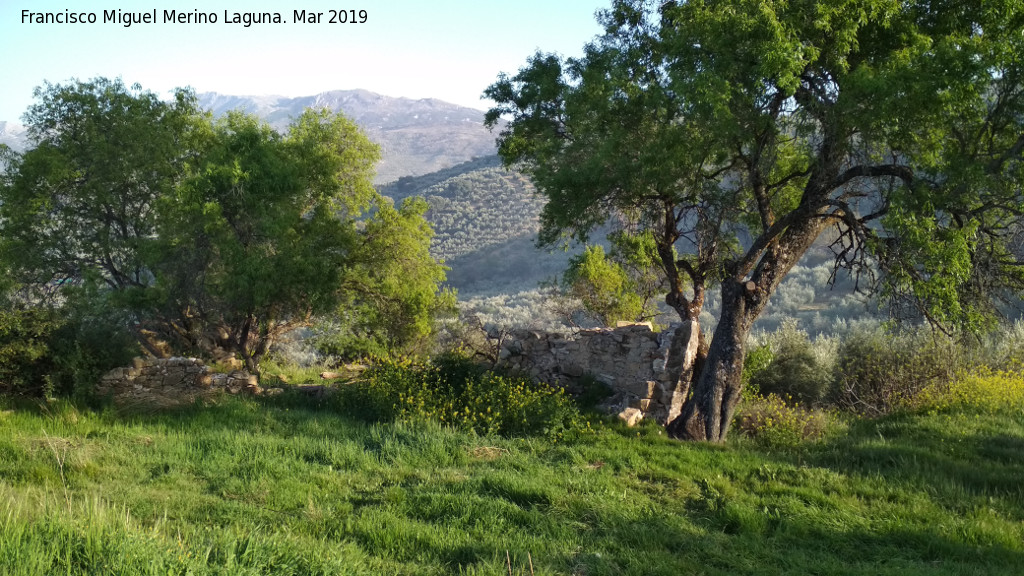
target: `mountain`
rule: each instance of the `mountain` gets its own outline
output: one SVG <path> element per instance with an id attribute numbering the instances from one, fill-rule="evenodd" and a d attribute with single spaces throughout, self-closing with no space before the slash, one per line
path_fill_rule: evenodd
<path id="1" fill-rule="evenodd" d="M 17 151 L 24 151 L 28 146 L 26 128 L 23 126 L 14 122 L 0 121 L 0 144 L 5 144 Z"/>
<path id="2" fill-rule="evenodd" d="M 200 106 L 218 115 L 237 108 L 257 115 L 279 130 L 284 130 L 292 120 L 309 107 L 322 107 L 342 112 L 359 124 L 371 139 L 382 147 L 382 157 L 375 183 L 382 184 L 394 181 L 403 176 L 416 176 L 431 173 L 475 158 L 496 154 L 495 136 L 483 126 L 484 112 L 434 99 L 414 99 L 390 97 L 363 90 L 338 90 L 305 97 L 290 98 L 281 96 L 235 96 L 211 92 L 198 94 Z M 25 128 L 17 123 L 0 121 L 0 142 L 21 152 L 28 147 Z"/>
<path id="3" fill-rule="evenodd" d="M 479 157 L 495 154 L 495 136 L 483 126 L 484 112 L 433 99 L 414 99 L 390 97 L 363 90 L 337 90 L 306 97 L 290 98 L 278 96 L 230 96 L 211 92 L 198 94 L 200 105 L 218 115 L 234 109 L 240 109 L 258 115 L 279 130 L 285 129 L 290 121 L 308 107 L 323 107 L 346 114 L 364 129 L 370 138 L 381 146 L 383 158 L 378 168 L 377 184 L 392 182 L 402 176 L 415 176 L 434 172 Z"/>

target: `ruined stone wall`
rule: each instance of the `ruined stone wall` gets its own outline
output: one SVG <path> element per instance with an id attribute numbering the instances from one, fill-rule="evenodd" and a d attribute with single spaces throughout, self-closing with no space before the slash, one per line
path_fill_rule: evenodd
<path id="1" fill-rule="evenodd" d="M 692 324 L 674 324 L 665 330 L 655 334 L 648 325 L 633 325 L 610 329 L 584 330 L 573 336 L 536 331 L 516 331 L 502 343 L 498 359 L 501 365 L 527 374 L 537 380 L 574 388 L 582 376 L 589 375 L 608 386 L 614 394 L 606 403 L 606 408 L 617 414 L 632 425 L 645 418 L 652 418 L 663 424 L 679 415 L 688 387 L 678 381 L 685 357 L 696 353 L 695 338 L 690 338 Z"/>
<path id="2" fill-rule="evenodd" d="M 207 397 L 218 392 L 259 394 L 262 390 L 258 387 L 256 377 L 240 370 L 227 373 L 215 373 L 200 360 L 193 358 L 148 359 L 136 358 L 131 367 L 117 368 L 110 371 L 103 376 L 96 390 L 101 397 L 112 397 L 117 403 L 140 404 L 158 407 L 172 406 L 189 403 L 200 397 Z"/>

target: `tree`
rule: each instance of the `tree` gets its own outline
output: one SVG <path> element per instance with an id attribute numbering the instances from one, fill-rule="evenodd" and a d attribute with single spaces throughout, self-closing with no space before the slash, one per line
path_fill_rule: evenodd
<path id="1" fill-rule="evenodd" d="M 343 295 L 346 276 L 358 262 L 353 256 L 364 239 L 359 230 L 363 213 L 379 199 L 371 185 L 378 150 L 349 119 L 324 111 L 307 111 L 292 123 L 285 137 L 254 117 L 232 111 L 211 126 L 201 155 L 172 193 L 160 197 L 160 218 L 151 269 L 155 277 L 150 328 L 162 338 L 179 343 L 179 348 L 208 349 L 219 347 L 242 358 L 249 370 L 258 371 L 259 362 L 277 337 L 335 309 Z"/>
<path id="2" fill-rule="evenodd" d="M 504 162 L 525 168 L 548 201 L 542 216 L 541 244 L 553 244 L 567 237 L 583 239 L 611 216 L 653 233 L 668 288 L 666 300 L 690 329 L 680 380 L 687 400 L 668 430 L 679 438 L 724 440 L 741 392 L 746 336 L 780 282 L 826 228 L 838 229 L 835 267 L 849 269 L 865 287 L 888 297 L 913 302 L 915 311 L 936 323 L 977 328 L 989 313 L 992 297 L 1024 287 L 1024 270 L 1005 242 L 1024 212 L 1021 185 L 1024 180 L 1024 7 L 1017 2 L 858 0 L 839 1 L 701 0 L 658 2 L 618 0 L 599 17 L 606 32 L 586 46 L 582 58 L 568 59 L 537 53 L 515 77 L 501 76 L 485 93 L 498 104 L 486 115 L 490 127 L 509 117 L 498 141 Z M 706 293 L 714 285 L 722 292 L 722 311 L 710 343 L 697 323 Z"/>
<path id="3" fill-rule="evenodd" d="M 232 111 L 216 122 L 196 109 L 191 93 L 179 92 L 175 103 L 164 103 L 151 94 L 106 79 L 37 91 L 39 100 L 26 117 L 37 146 L 20 157 L 8 154 L 9 171 L 0 189 L 1 253 L 18 276 L 36 287 L 94 293 L 133 313 L 131 324 L 140 342 L 156 355 L 164 342 L 178 352 L 195 351 L 212 357 L 225 352 L 243 359 L 248 369 L 258 373 L 261 360 L 279 335 L 350 305 L 364 316 L 374 310 L 380 330 L 390 333 L 403 323 L 376 307 L 385 303 L 400 310 L 414 326 L 394 340 L 421 334 L 448 295 L 438 291 L 445 269 L 427 253 L 431 232 L 415 205 L 397 212 L 371 186 L 378 151 L 354 123 L 337 113 L 305 111 L 282 136 L 254 117 Z M 407 285 L 394 278 L 401 272 L 410 275 Z"/>
<path id="4" fill-rule="evenodd" d="M 603 325 L 610 326 L 619 321 L 642 322 L 654 319 L 658 314 L 654 299 L 663 286 L 660 278 L 654 269 L 657 256 L 653 239 L 649 234 L 635 236 L 624 232 L 610 234 L 611 251 L 607 256 L 602 245 L 588 246 L 583 253 L 570 259 L 568 268 L 563 276 L 562 289 L 566 295 L 581 302 L 585 311 Z"/>
<path id="5" fill-rule="evenodd" d="M 344 358 L 386 355 L 393 352 L 423 353 L 428 351 L 434 333 L 436 317 L 454 315 L 457 311 L 455 291 L 438 288 L 446 279 L 444 268 L 430 256 L 429 249 L 433 231 L 423 216 L 430 206 L 421 197 L 409 197 L 397 209 L 385 201 L 379 202 L 374 217 L 366 222 L 362 240 L 353 259 L 360 264 L 349 270 L 343 280 L 347 296 L 338 312 L 328 317 L 326 326 L 321 326 L 318 347 L 325 352 Z"/>
<path id="6" fill-rule="evenodd" d="M 37 101 L 24 116 L 34 148 L 22 156 L 8 149 L 4 153 L 5 172 L 0 176 L 2 241 L 0 256 L 25 283 L 48 289 L 97 281 L 116 291 L 146 285 L 150 277 L 143 255 L 156 230 L 156 200 L 175 187 L 195 147 L 189 142 L 199 117 L 193 93 L 178 90 L 172 102 L 165 102 L 136 86 L 127 89 L 119 80 L 99 79 L 62 85 L 47 84 L 33 92 Z"/>

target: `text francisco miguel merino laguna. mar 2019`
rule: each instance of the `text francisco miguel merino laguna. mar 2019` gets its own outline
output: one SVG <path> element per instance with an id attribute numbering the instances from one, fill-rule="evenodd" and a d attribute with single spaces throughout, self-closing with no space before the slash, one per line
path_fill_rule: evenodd
<path id="1" fill-rule="evenodd" d="M 215 11 L 211 12 L 170 10 L 126 11 L 118 9 L 99 12 L 78 12 L 67 10 L 56 12 L 36 12 L 25 9 L 21 11 L 21 24 L 117 24 L 127 28 L 133 25 L 152 24 L 237 24 L 248 27 L 254 24 L 365 24 L 369 18 L 366 10 L 329 10 L 325 12 L 318 12 L 302 10 L 293 10 L 289 21 L 281 12 L 234 12 L 225 10 L 220 14 Z"/>

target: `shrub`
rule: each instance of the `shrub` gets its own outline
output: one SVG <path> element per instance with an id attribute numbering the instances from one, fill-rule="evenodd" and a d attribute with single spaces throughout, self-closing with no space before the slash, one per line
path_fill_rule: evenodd
<path id="1" fill-rule="evenodd" d="M 775 395 L 793 402 L 808 405 L 817 405 L 824 399 L 832 384 L 836 345 L 832 339 L 821 337 L 813 343 L 806 332 L 797 328 L 795 321 L 786 321 L 778 330 L 768 336 L 767 341 L 768 353 L 754 349 L 753 360 L 763 366 L 752 366 L 750 370 L 750 384 L 762 395 Z"/>
<path id="2" fill-rule="evenodd" d="M 113 368 L 128 365 L 140 351 L 136 342 L 123 326 L 109 318 L 77 316 L 71 319 L 52 335 L 50 346 L 56 368 L 52 378 L 55 395 L 91 398 L 102 375 Z"/>
<path id="3" fill-rule="evenodd" d="M 839 348 L 837 384 L 834 390 L 832 400 L 839 407 L 865 416 L 878 416 L 916 403 L 915 399 L 925 388 L 947 385 L 964 365 L 963 349 L 952 339 L 923 327 L 912 331 L 894 333 L 879 325 L 854 327 L 844 338 Z"/>
<path id="4" fill-rule="evenodd" d="M 484 434 L 497 434 L 508 436 L 542 435 L 554 438 L 581 431 L 586 425 L 574 403 L 562 389 L 480 368 L 464 358 L 445 356 L 433 362 L 420 359 L 389 359 L 380 361 L 364 374 L 363 380 L 346 387 L 338 397 L 339 405 L 344 411 L 369 420 L 432 420 Z"/>
<path id="5" fill-rule="evenodd" d="M 776 395 L 770 394 L 766 396 L 750 398 L 741 404 L 734 419 L 734 424 L 743 434 L 769 446 L 792 446 L 806 440 L 818 439 L 826 433 L 829 423 L 827 414 L 820 410 L 810 410 L 798 405 L 791 405 Z"/>
<path id="6" fill-rule="evenodd" d="M 43 306 L 16 306 L 0 312 L 0 394 L 40 397 L 51 395 L 89 397 L 102 374 L 112 368 L 129 364 L 138 349 L 133 339 L 117 320 L 83 306 L 79 307 L 71 306 L 57 310 Z"/>
<path id="7" fill-rule="evenodd" d="M 744 385 L 743 393 L 745 399 L 759 395 L 758 383 L 755 381 L 759 374 L 767 368 L 774 359 L 770 344 L 764 343 L 752 345 L 746 355 L 744 361 L 742 376 L 742 380 Z"/>
<path id="8" fill-rule="evenodd" d="M 1024 320 L 1019 319 L 1012 324 L 1004 325 L 997 330 L 984 336 L 977 341 L 973 341 L 967 351 L 970 359 L 970 364 L 976 366 L 985 366 L 995 369 L 1020 371 L 1024 366 Z"/>
<path id="9" fill-rule="evenodd" d="M 50 375 L 55 369 L 54 357 L 49 345 L 53 335 L 60 326 L 60 318 L 49 309 L 16 307 L 8 310 L 0 310 L 0 394 L 41 397 L 51 393 Z"/>

